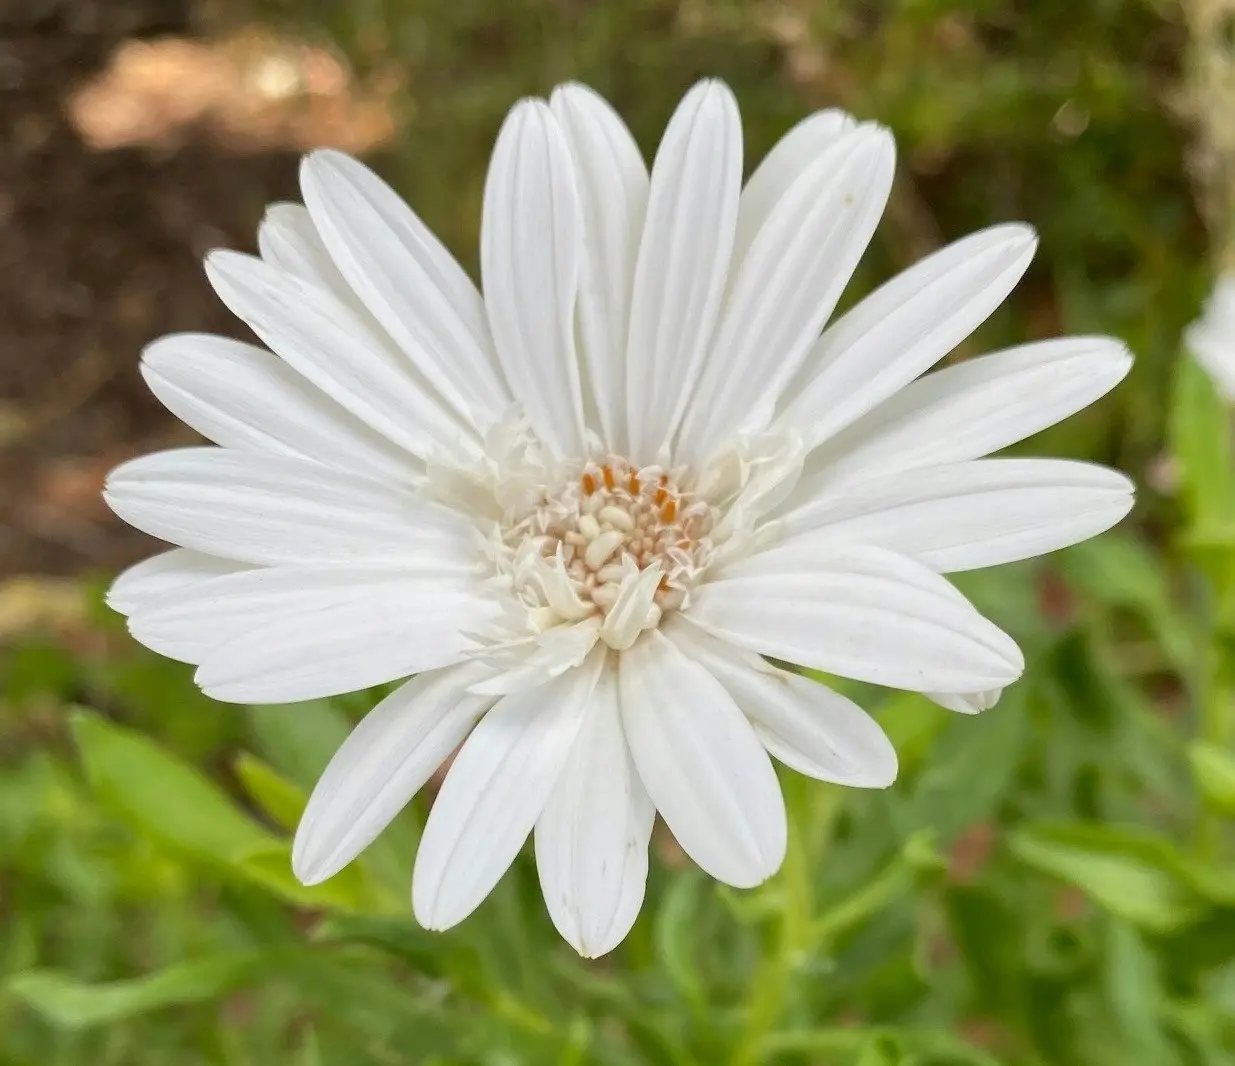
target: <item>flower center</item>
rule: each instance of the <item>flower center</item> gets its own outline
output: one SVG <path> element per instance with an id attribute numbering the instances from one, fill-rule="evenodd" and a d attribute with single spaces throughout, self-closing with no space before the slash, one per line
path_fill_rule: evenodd
<path id="1" fill-rule="evenodd" d="M 544 495 L 531 513 L 503 530 L 502 541 L 511 553 L 510 574 L 515 590 L 529 610 L 533 628 L 539 631 L 599 614 L 603 618 L 601 637 L 616 647 L 632 642 L 641 630 L 656 626 L 665 612 L 685 606 L 697 577 L 710 560 L 714 548 L 710 537 L 716 510 L 680 485 L 680 474 L 649 466 L 638 470 L 623 458 L 611 457 L 603 461 L 588 461 L 555 495 Z"/>
<path id="2" fill-rule="evenodd" d="M 624 457 L 606 453 L 594 437 L 588 444 L 593 458 L 562 461 L 550 455 L 530 430 L 520 409 L 514 406 L 484 433 L 481 453 L 463 458 L 446 452 L 429 460 L 425 490 L 430 497 L 475 521 L 494 587 L 511 594 L 498 597 L 502 613 L 490 629 L 475 635 L 478 657 L 526 675 L 534 662 L 543 673 L 581 660 L 598 640 L 617 652 L 631 647 L 643 631 L 658 626 L 666 613 L 689 608 L 692 594 L 710 567 L 738 557 L 775 532 L 775 524 L 760 526 L 760 519 L 785 498 L 801 470 L 803 448 L 796 434 L 775 432 L 739 436 L 700 468 L 636 466 Z"/>

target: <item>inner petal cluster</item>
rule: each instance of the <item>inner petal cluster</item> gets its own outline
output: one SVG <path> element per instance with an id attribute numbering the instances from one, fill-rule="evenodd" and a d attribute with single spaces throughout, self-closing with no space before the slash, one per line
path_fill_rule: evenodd
<path id="1" fill-rule="evenodd" d="M 530 611 L 534 629 L 543 630 L 565 622 L 578 621 L 598 613 L 603 617 L 602 638 L 616 646 L 632 640 L 644 629 L 656 626 L 665 612 L 685 606 L 695 580 L 711 559 L 715 508 L 682 486 L 682 472 L 653 467 L 637 468 L 621 457 L 588 461 L 554 494 L 545 494 L 529 515 L 505 528 L 502 538 L 513 556 L 511 571 L 515 589 Z"/>

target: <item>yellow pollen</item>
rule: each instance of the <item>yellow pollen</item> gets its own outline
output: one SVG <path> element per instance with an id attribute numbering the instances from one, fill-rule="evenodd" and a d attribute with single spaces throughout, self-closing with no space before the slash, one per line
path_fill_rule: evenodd
<path id="1" fill-rule="evenodd" d="M 674 476 L 654 468 L 638 469 L 624 459 L 615 457 L 601 463 L 591 462 L 557 494 L 549 493 L 535 511 L 506 531 L 504 537 L 512 547 L 530 540 L 536 545 L 536 555 L 556 566 L 559 558 L 576 595 L 607 613 L 617 600 L 619 589 L 636 574 L 658 565 L 661 575 L 653 600 L 655 617 L 681 606 L 698 574 L 711 558 L 710 535 L 714 509 L 677 485 Z"/>

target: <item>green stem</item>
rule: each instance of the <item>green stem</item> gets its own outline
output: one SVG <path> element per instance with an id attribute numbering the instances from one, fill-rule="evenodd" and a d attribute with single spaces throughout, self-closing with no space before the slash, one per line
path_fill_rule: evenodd
<path id="1" fill-rule="evenodd" d="M 731 1060 L 732 1066 L 755 1066 L 763 1060 L 765 1036 L 776 1029 L 788 997 L 793 976 L 808 949 L 813 921 L 813 902 L 811 871 L 818 864 L 803 834 L 802 826 L 813 825 L 816 831 L 829 831 L 841 805 L 842 791 L 838 786 L 826 787 L 824 805 L 808 811 L 801 810 L 805 779 L 795 776 L 784 784 L 789 810 L 789 833 L 786 856 L 777 881 L 781 894 L 782 903 L 775 940 L 752 982 L 742 1035 Z M 818 797 L 819 785 L 811 782 Z"/>
<path id="2" fill-rule="evenodd" d="M 1235 560 L 1225 562 L 1219 583 L 1216 616 L 1210 627 L 1202 675 L 1200 702 L 1199 738 L 1221 749 L 1229 749 L 1233 738 L 1232 704 L 1235 700 L 1223 662 L 1224 636 L 1235 616 Z M 1211 861 L 1217 858 L 1222 836 L 1222 819 L 1206 805 L 1201 811 L 1196 827 L 1195 850 L 1200 859 Z"/>

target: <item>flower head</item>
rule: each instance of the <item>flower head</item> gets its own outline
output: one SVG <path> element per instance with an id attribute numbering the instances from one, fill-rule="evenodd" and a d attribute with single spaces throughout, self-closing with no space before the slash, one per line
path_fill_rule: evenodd
<path id="1" fill-rule="evenodd" d="M 997 225 L 939 250 L 826 325 L 887 201 L 895 160 L 888 131 L 826 110 L 793 127 L 743 185 L 741 132 L 735 99 L 723 84 L 705 81 L 688 93 L 671 120 L 649 173 L 625 125 L 600 97 L 576 84 L 514 107 L 499 134 L 484 194 L 480 292 L 417 217 L 366 167 L 333 151 L 310 154 L 301 171 L 305 205 L 272 206 L 259 232 L 260 258 L 217 251 L 206 266 L 218 294 L 270 349 L 202 335 L 167 336 L 146 350 L 142 372 L 163 403 L 219 446 L 164 452 L 125 463 L 110 476 L 106 499 L 124 520 L 179 547 L 126 571 L 110 592 L 138 641 L 197 667 L 197 683 L 220 701 L 281 702 L 327 696 L 412 676 L 363 719 L 320 778 L 295 839 L 293 867 L 307 883 L 328 878 L 363 850 L 457 747 L 421 840 L 413 877 L 413 910 L 427 927 L 446 928 L 470 914 L 532 834 L 546 903 L 558 930 L 583 954 L 603 954 L 624 937 L 641 905 L 656 811 L 699 866 L 733 886 L 754 886 L 777 870 L 786 848 L 786 812 L 770 756 L 816 779 L 879 788 L 896 777 L 896 754 L 878 726 L 849 699 L 766 658 L 928 695 L 960 712 L 984 711 L 1024 668 L 1019 649 L 940 575 L 1034 556 L 1099 533 L 1128 512 L 1133 488 L 1120 473 L 1075 461 L 983 458 L 1087 406 L 1124 377 L 1131 359 L 1118 341 L 1085 336 L 1023 345 L 924 375 L 1001 303 L 1028 265 L 1036 240 L 1026 225 Z"/>
<path id="2" fill-rule="evenodd" d="M 1235 276 L 1226 275 L 1219 278 L 1205 305 L 1202 315 L 1187 328 L 1185 335 L 1185 345 L 1192 356 L 1210 376 L 1221 395 L 1228 401 L 1235 401 Z"/>

